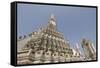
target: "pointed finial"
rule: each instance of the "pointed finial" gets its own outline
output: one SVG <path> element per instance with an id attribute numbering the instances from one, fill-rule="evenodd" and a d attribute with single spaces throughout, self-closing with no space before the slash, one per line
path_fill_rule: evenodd
<path id="1" fill-rule="evenodd" d="M 51 18 L 55 18 L 54 14 L 51 14 Z"/>
<path id="2" fill-rule="evenodd" d="M 51 14 L 50 19 L 51 20 L 56 21 L 54 14 Z"/>

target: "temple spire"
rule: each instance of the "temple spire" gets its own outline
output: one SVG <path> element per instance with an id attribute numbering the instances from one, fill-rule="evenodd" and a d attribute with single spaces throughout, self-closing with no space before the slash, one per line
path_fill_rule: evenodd
<path id="1" fill-rule="evenodd" d="M 50 20 L 54 20 L 55 22 L 55 18 L 54 14 L 51 14 L 50 19 Z"/>
<path id="2" fill-rule="evenodd" d="M 55 14 L 51 14 L 49 20 L 49 27 L 54 30 L 56 29 L 56 19 L 54 15 Z"/>

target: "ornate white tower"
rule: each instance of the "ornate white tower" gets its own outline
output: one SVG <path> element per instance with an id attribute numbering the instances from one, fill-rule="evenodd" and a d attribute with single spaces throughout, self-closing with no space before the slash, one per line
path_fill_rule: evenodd
<path id="1" fill-rule="evenodd" d="M 81 45 L 82 43 L 82 47 L 86 58 L 87 59 L 95 60 L 96 58 L 96 53 L 94 49 L 91 41 L 86 39 L 83 39 Z"/>

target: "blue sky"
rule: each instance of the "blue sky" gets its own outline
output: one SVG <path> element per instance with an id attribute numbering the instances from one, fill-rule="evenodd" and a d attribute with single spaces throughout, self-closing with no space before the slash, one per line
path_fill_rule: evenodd
<path id="1" fill-rule="evenodd" d="M 40 27 L 40 26 L 44 26 L 48 24 L 48 20 L 51 14 L 54 14 L 56 18 L 57 22 L 55 23 L 57 23 L 57 27 L 58 31 L 63 33 L 64 35 L 65 40 L 69 40 L 71 44 L 72 47 L 75 47 L 75 43 L 80 43 L 80 40 L 83 38 L 87 38 L 93 41 L 94 44 L 96 44 L 96 8 L 91 8 L 81 7 L 63 6 L 59 6 L 41 5 L 25 4 L 18 4 L 18 29 L 17 27 L 18 31 L 18 36 L 21 36 L 26 35 L 34 31 Z"/>

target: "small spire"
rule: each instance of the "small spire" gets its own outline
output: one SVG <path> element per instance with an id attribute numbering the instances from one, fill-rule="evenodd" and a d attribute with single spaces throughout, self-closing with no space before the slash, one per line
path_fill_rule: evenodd
<path id="1" fill-rule="evenodd" d="M 56 30 L 56 20 L 54 15 L 52 14 L 51 13 L 49 20 L 48 24 L 49 23 L 48 25 L 50 29 L 55 30 Z"/>
<path id="2" fill-rule="evenodd" d="M 76 48 L 79 49 L 79 46 L 77 42 L 76 44 Z"/>
<path id="3" fill-rule="evenodd" d="M 55 18 L 54 14 L 51 14 L 51 18 L 55 19 L 53 18 Z"/>
<path id="4" fill-rule="evenodd" d="M 51 20 L 56 21 L 54 14 L 51 14 L 50 19 Z"/>

